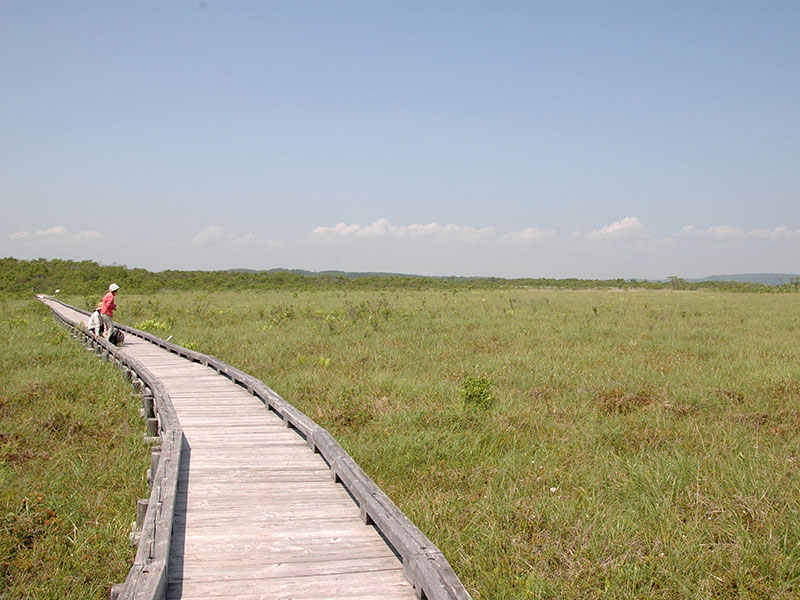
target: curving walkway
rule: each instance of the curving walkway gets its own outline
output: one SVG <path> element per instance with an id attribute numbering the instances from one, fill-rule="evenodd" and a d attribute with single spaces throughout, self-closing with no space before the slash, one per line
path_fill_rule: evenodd
<path id="1" fill-rule="evenodd" d="M 334 482 L 329 467 L 294 430 L 285 427 L 282 420 L 247 391 L 212 369 L 186 360 L 130 334 L 119 351 L 140 361 L 165 384 L 186 439 L 181 466 L 167 582 L 167 599 L 234 598 L 250 600 L 294 598 L 299 599 L 411 599 L 417 596 L 404 575 L 403 564 L 372 525 L 364 525 L 356 504 L 342 486 Z M 74 322 L 87 322 L 86 315 L 45 299 L 49 307 Z"/>

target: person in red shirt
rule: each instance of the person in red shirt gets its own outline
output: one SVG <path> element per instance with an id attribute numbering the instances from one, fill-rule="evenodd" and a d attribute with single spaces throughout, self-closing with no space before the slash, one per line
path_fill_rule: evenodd
<path id="1" fill-rule="evenodd" d="M 109 291 L 104 295 L 99 313 L 104 326 L 103 336 L 107 339 L 110 335 L 113 328 L 113 312 L 117 307 L 114 301 L 119 287 L 115 282 L 109 285 Z"/>

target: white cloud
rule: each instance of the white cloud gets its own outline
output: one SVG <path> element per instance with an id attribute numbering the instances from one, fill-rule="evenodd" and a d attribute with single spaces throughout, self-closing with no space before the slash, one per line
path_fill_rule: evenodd
<path id="1" fill-rule="evenodd" d="M 106 239 L 107 237 L 106 235 L 99 232 L 92 230 L 87 231 L 82 231 L 74 236 L 75 241 L 80 242 L 85 242 L 100 241 Z"/>
<path id="2" fill-rule="evenodd" d="M 557 235 L 553 230 L 543 230 L 536 228 L 527 228 L 519 231 L 513 231 L 501 237 L 499 241 L 504 244 L 515 245 L 525 245 L 533 243 L 556 239 Z"/>
<path id="3" fill-rule="evenodd" d="M 413 224 L 405 226 L 393 226 L 387 219 L 382 218 L 369 225 L 350 224 L 340 223 L 334 226 L 317 226 L 312 231 L 312 235 L 319 238 L 434 238 L 461 241 L 473 241 L 493 236 L 495 232 L 494 227 L 475 228 L 453 224 L 441 225 L 437 223 L 419 224 Z"/>
<path id="4" fill-rule="evenodd" d="M 90 242 L 101 241 L 107 239 L 107 235 L 93 230 L 81 231 L 77 233 L 72 233 L 63 226 L 55 226 L 50 228 L 42 230 L 37 230 L 33 232 L 25 230 L 19 231 L 9 235 L 9 239 L 14 240 L 22 240 L 55 241 L 66 242 L 72 244 L 78 244 Z"/>
<path id="5" fill-rule="evenodd" d="M 280 245 L 280 242 L 272 240 L 263 241 L 259 238 L 250 232 L 242 235 L 238 235 L 227 232 L 222 226 L 208 226 L 193 236 L 192 240 L 192 244 L 196 246 L 210 246 L 214 245 L 237 246 L 265 246 L 274 247 Z"/>
<path id="6" fill-rule="evenodd" d="M 601 229 L 590 232 L 586 237 L 590 239 L 601 240 L 631 240 L 642 239 L 649 236 L 647 230 L 641 222 L 638 217 L 630 216 L 621 220 L 602 227 Z"/>
<path id="7" fill-rule="evenodd" d="M 706 229 L 700 229 L 692 225 L 683 226 L 675 235 L 671 236 L 676 239 L 685 240 L 705 240 L 718 241 L 726 238 L 730 239 L 736 237 L 741 237 L 743 232 L 739 232 L 739 235 L 736 234 L 736 230 L 726 225 L 713 226 Z"/>
<path id="8" fill-rule="evenodd" d="M 711 241 L 728 241 L 748 239 L 758 239 L 771 241 L 786 240 L 800 238 L 800 230 L 792 230 L 785 226 L 778 226 L 772 229 L 756 229 L 749 231 L 725 225 L 720 225 L 712 226 L 706 229 L 699 229 L 693 226 L 689 225 L 683 227 L 674 237 L 688 239 Z"/>
<path id="9" fill-rule="evenodd" d="M 760 229 L 753 230 L 747 233 L 747 236 L 753 238 L 760 238 L 773 240 L 784 239 L 800 238 L 800 230 L 791 230 L 783 225 L 770 230 Z"/>
<path id="10" fill-rule="evenodd" d="M 713 226 L 708 229 L 706 233 L 709 238 L 716 240 L 724 240 L 737 239 L 743 237 L 745 235 L 743 230 L 726 225 L 721 225 L 717 226 Z"/>

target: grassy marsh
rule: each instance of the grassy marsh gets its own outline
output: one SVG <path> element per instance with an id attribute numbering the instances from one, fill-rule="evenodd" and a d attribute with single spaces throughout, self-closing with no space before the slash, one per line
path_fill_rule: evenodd
<path id="1" fill-rule="evenodd" d="M 128 533 L 134 516 L 136 499 L 149 495 L 144 473 L 149 463 L 137 402 L 120 373 L 85 350 L 49 317 L 50 311 L 34 299 L 0 299 L 0 468 L 0 598 L 72 599 L 107 598 L 112 584 L 124 581 L 136 551 L 128 543 Z"/>
<path id="2" fill-rule="evenodd" d="M 475 598 L 795 598 L 800 592 L 800 310 L 796 295 L 631 291 L 458 290 L 381 292 L 299 292 L 121 295 L 119 319 L 220 358 L 260 378 L 334 434 L 361 465 L 444 552 Z M 491 401 L 474 405 L 464 402 L 464 385 L 471 378 L 491 382 Z"/>

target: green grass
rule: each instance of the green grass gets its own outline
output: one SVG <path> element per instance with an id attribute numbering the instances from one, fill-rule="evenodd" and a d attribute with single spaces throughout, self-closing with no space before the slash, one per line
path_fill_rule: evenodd
<path id="1" fill-rule="evenodd" d="M 21 599 L 108 598 L 111 585 L 124 581 L 136 551 L 127 541 L 137 499 L 149 495 L 144 475 L 149 462 L 136 402 L 120 373 L 85 350 L 49 317 L 49 310 L 33 299 L 0 299 L 0 516 L 0 598 Z"/>
<path id="2" fill-rule="evenodd" d="M 221 358 L 261 379 L 335 435 L 356 460 L 442 550 L 475 598 L 796 598 L 800 593 L 800 314 L 797 295 L 653 291 L 553 291 L 531 290 L 344 292 L 119 295 L 120 321 L 158 325 L 157 334 Z M 467 402 L 472 391 L 487 401 Z"/>

